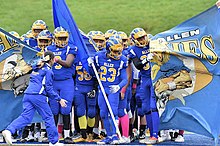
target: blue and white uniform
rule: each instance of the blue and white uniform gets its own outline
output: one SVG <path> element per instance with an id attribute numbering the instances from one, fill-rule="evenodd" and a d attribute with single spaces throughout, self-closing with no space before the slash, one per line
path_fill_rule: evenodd
<path id="1" fill-rule="evenodd" d="M 44 65 L 41 69 L 35 68 L 34 69 L 30 76 L 30 80 L 29 85 L 25 92 L 23 100 L 23 110 L 22 114 L 9 125 L 6 129 L 10 131 L 13 135 L 17 129 L 18 130 L 19 130 L 28 124 L 30 124 L 34 116 L 35 112 L 36 109 L 41 116 L 45 123 L 48 136 L 49 140 L 52 144 L 54 144 L 59 141 L 58 140 L 58 133 L 51 110 L 47 102 L 47 96 L 50 99 L 56 100 L 56 102 L 60 100 L 61 99 L 59 95 L 53 90 L 53 79 L 54 75 L 51 68 L 48 64 L 44 64 Z"/>
<path id="2" fill-rule="evenodd" d="M 119 85 L 120 89 L 126 85 L 127 81 L 126 70 L 128 63 L 127 64 L 127 59 L 125 56 L 121 56 L 119 60 L 115 60 L 111 58 L 107 57 L 107 54 L 103 52 L 99 52 L 95 55 L 94 62 L 99 73 L 100 79 L 107 95 L 108 99 L 114 115 L 117 120 L 118 116 L 118 112 L 119 98 L 120 91 L 113 93 L 110 92 L 110 86 L 113 85 Z M 116 134 L 116 130 L 114 126 L 112 118 L 111 118 L 102 92 L 99 90 L 98 100 L 98 104 L 100 109 L 100 117 L 102 118 L 104 125 L 104 129 L 105 127 L 108 136 L 112 136 L 112 135 Z"/>
<path id="3" fill-rule="evenodd" d="M 125 94 L 124 99 L 119 99 L 119 103 L 118 116 L 121 117 L 122 117 L 127 114 L 127 111 L 128 113 L 131 109 L 130 108 L 130 102 L 132 95 L 131 86 L 132 84 L 130 83 L 126 90 Z M 124 50 L 123 48 L 122 54 L 128 58 L 128 56 L 130 48 L 125 48 Z M 129 63 L 131 63 L 130 61 Z"/>
<path id="4" fill-rule="evenodd" d="M 77 60 L 75 65 L 76 67 L 76 74 L 75 83 L 76 81 L 75 90 L 74 102 L 77 110 L 77 116 L 80 117 L 86 115 L 90 118 L 94 118 L 96 114 L 96 97 L 92 98 L 88 97 L 87 94 L 89 92 L 95 88 L 94 86 L 96 78 L 95 78 L 88 73 L 82 65 L 82 63 L 78 60 Z"/>
<path id="5" fill-rule="evenodd" d="M 50 100 L 50 105 L 52 112 L 54 115 L 58 115 L 60 113 L 63 115 L 69 115 L 71 111 L 73 98 L 74 98 L 74 85 L 73 74 L 74 76 L 75 69 L 73 65 L 72 66 L 68 68 L 64 67 L 57 63 L 55 63 L 52 68 L 52 69 L 54 73 L 54 84 L 53 82 L 54 89 L 63 99 L 67 100 L 67 107 L 62 108 L 56 100 Z M 51 51 L 54 53 L 55 57 L 60 59 L 62 60 L 66 60 L 67 55 L 70 54 L 76 55 L 77 53 L 77 48 L 74 46 L 67 46 L 63 48 L 60 48 L 55 45 L 49 45 L 45 50 Z"/>
<path id="6" fill-rule="evenodd" d="M 157 138 L 158 129 L 159 125 L 159 117 L 156 105 L 156 100 L 153 85 L 151 77 L 151 67 L 149 62 L 145 64 L 141 70 L 140 68 L 140 79 L 141 77 L 140 86 L 140 91 L 144 93 L 140 94 L 144 96 L 141 97 L 142 103 L 142 109 L 147 119 L 147 123 L 150 130 L 150 136 L 153 136 Z M 149 53 L 149 44 L 144 47 L 132 46 L 130 50 L 129 55 L 131 59 L 138 58 L 139 60 L 143 60 L 148 57 L 147 56 Z"/>

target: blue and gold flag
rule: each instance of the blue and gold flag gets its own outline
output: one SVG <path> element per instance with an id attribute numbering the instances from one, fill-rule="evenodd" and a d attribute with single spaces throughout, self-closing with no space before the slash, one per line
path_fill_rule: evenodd
<path id="1" fill-rule="evenodd" d="M 152 61 L 152 77 L 157 99 L 157 106 L 159 110 L 161 123 L 160 125 L 160 129 L 176 129 L 185 130 L 214 138 L 217 140 L 220 133 L 220 105 L 219 90 L 218 90 L 220 82 L 220 64 L 219 60 L 220 52 L 220 15 L 216 6 L 213 7 L 192 18 L 169 30 L 158 34 L 153 37 L 149 47 L 151 47 L 150 51 L 154 53 L 154 57 Z"/>

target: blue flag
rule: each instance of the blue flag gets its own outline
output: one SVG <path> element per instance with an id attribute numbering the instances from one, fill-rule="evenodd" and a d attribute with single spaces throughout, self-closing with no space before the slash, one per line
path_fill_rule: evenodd
<path id="1" fill-rule="evenodd" d="M 152 77 L 157 99 L 157 106 L 159 110 L 161 123 L 160 125 L 160 129 L 176 129 L 185 130 L 214 138 L 217 140 L 220 133 L 220 104 L 219 91 L 218 89 L 220 81 L 220 64 L 219 60 L 220 52 L 220 15 L 216 6 L 211 8 L 192 18 L 169 30 L 158 34 L 153 37 L 150 46 L 150 51 L 154 53 L 154 57 L 152 61 Z"/>
<path id="2" fill-rule="evenodd" d="M 77 46 L 78 50 L 78 54 L 77 54 L 81 61 L 84 67 L 88 72 L 89 70 L 88 64 L 87 62 L 87 58 L 90 56 L 94 56 L 94 54 L 96 51 L 94 44 L 91 44 L 92 42 L 90 38 L 86 36 L 82 31 L 81 34 L 75 22 L 67 5 L 65 2 L 65 0 L 52 0 L 53 11 L 53 15 L 54 23 L 55 28 L 61 26 L 68 30 L 70 37 L 69 43 L 74 45 Z"/>
<path id="3" fill-rule="evenodd" d="M 1 113 L 0 124 L 0 131 L 4 129 L 11 122 L 20 115 L 23 109 L 22 106 L 23 93 L 27 86 L 28 86 L 29 80 L 29 73 L 30 73 L 32 69 L 30 65 L 36 63 L 36 62 L 39 58 L 37 55 L 37 51 L 34 50 L 29 46 L 18 39 L 7 32 L 0 28 L 0 52 L 1 50 L 0 59 L 0 77 L 1 75 L 0 82 L 0 109 Z M 40 121 L 42 120 L 36 117 L 35 119 L 36 121 Z"/>

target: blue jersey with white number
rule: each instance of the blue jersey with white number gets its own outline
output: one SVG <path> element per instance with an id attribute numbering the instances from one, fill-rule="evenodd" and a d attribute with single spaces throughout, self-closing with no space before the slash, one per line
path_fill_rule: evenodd
<path id="1" fill-rule="evenodd" d="M 147 56 L 149 53 L 149 45 L 145 46 L 147 47 L 143 47 L 131 46 L 129 53 L 129 57 L 132 59 L 136 57 L 141 60 L 145 60 L 143 59 L 147 58 Z M 143 77 L 150 77 L 151 75 L 151 67 L 149 61 L 148 63 L 144 65 L 144 66 L 140 71 L 140 75 Z"/>
<path id="2" fill-rule="evenodd" d="M 58 81 L 60 80 L 64 80 L 72 78 L 73 75 L 75 71 L 75 67 L 73 65 L 70 67 L 69 68 L 61 66 L 60 64 L 56 63 L 55 62 L 52 68 L 52 69 L 54 73 L 54 80 Z M 44 50 L 52 51 L 54 53 L 55 57 L 56 57 L 62 60 L 66 60 L 68 54 L 73 54 L 75 56 L 77 53 L 77 49 L 76 47 L 71 45 L 72 46 L 67 46 L 63 48 L 60 48 L 55 45 L 51 45 L 49 46 Z"/>
<path id="3" fill-rule="evenodd" d="M 104 87 L 108 87 L 111 85 L 118 85 L 122 88 L 127 82 L 126 69 L 128 65 L 128 62 L 126 57 L 122 55 L 120 59 L 119 60 L 115 60 L 107 57 L 106 52 L 98 52 L 95 56 L 94 61 L 99 73 L 100 79 Z"/>

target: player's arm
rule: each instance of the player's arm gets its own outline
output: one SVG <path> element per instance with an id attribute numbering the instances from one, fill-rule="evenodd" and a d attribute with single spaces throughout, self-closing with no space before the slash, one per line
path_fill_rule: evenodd
<path id="1" fill-rule="evenodd" d="M 128 81 L 127 77 L 126 68 L 123 68 L 121 71 L 120 79 L 121 77 L 122 81 L 118 84 L 120 88 L 120 89 L 126 85 Z"/>
<path id="2" fill-rule="evenodd" d="M 122 88 L 121 93 L 121 99 L 123 99 L 125 95 L 125 93 L 127 89 L 130 84 L 131 79 L 132 75 L 132 68 L 131 63 L 129 63 L 127 69 L 126 67 L 127 78 L 128 80 L 126 85 Z"/>
<path id="3" fill-rule="evenodd" d="M 56 61 L 55 59 L 56 63 L 58 63 L 64 67 L 68 68 L 71 67 L 75 58 L 75 55 L 73 54 L 68 54 L 66 60 L 57 59 L 56 57 Z"/>
<path id="4" fill-rule="evenodd" d="M 145 58 L 142 60 L 140 60 L 140 59 L 136 57 L 132 58 L 132 60 L 135 66 L 138 70 L 140 70 L 152 59 L 153 59 L 154 54 L 153 53 L 149 53 L 146 58 Z"/>
<path id="5" fill-rule="evenodd" d="M 132 61 L 135 67 L 139 70 L 141 70 L 144 66 L 147 62 L 148 63 L 145 59 L 145 61 L 141 61 L 139 58 L 135 57 L 136 58 L 132 58 Z"/>

